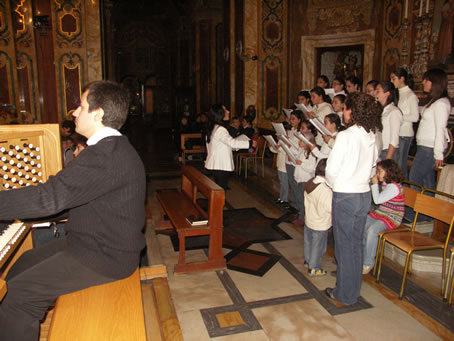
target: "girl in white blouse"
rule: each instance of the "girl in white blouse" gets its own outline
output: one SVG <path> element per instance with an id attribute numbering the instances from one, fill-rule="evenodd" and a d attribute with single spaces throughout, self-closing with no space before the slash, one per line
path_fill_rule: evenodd
<path id="1" fill-rule="evenodd" d="M 410 88 L 413 82 L 410 76 L 405 69 L 399 68 L 391 73 L 390 80 L 398 90 L 399 96 L 398 102 L 397 104 L 403 115 L 403 120 L 399 134 L 399 156 L 398 163 L 405 178 L 408 178 L 407 164 L 408 154 L 414 135 L 413 124 L 419 120 L 419 114 L 418 105 L 419 99 Z"/>
<path id="2" fill-rule="evenodd" d="M 382 142 L 383 148 L 380 155 L 380 160 L 388 159 L 392 159 L 397 162 L 399 153 L 399 132 L 403 120 L 401 111 L 399 109 L 395 104 L 397 101 L 397 91 L 392 83 L 388 81 L 383 81 L 376 86 L 376 98 L 383 107 L 382 120 L 383 129 L 382 132 Z"/>

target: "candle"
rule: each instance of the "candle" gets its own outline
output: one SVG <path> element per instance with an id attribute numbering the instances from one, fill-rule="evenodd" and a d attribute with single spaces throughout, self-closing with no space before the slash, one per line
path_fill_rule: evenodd
<path id="1" fill-rule="evenodd" d="M 422 15 L 423 1 L 424 0 L 420 0 L 419 15 L 420 18 Z"/>
<path id="2" fill-rule="evenodd" d="M 429 12 L 430 0 L 426 0 L 426 14 L 430 13 Z"/>
<path id="3" fill-rule="evenodd" d="M 408 0 L 406 0 L 405 3 L 405 19 L 409 18 L 408 17 Z"/>

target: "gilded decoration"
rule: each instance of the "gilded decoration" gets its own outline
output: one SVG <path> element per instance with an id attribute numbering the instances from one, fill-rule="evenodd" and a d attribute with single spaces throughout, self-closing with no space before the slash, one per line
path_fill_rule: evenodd
<path id="1" fill-rule="evenodd" d="M 405 0 L 392 0 L 386 5 L 385 10 L 385 32 L 393 38 L 399 31 L 401 26 L 403 14 L 404 10 L 403 11 L 404 6 L 403 1 Z"/>
<path id="2" fill-rule="evenodd" d="M 4 82 L 6 81 L 6 84 L 11 85 L 15 85 L 13 67 L 13 63 L 10 57 L 5 53 L 1 51 L 0 52 L 0 69 L 5 67 L 6 75 L 6 80 L 2 79 L 1 81 Z M 11 103 L 15 104 L 16 102 L 16 96 L 15 87 L 13 86 L 8 86 L 10 93 L 10 97 L 9 95 L 10 100 L 6 103 Z"/>
<path id="3" fill-rule="evenodd" d="M 21 85 L 24 87 L 23 91 L 27 92 L 29 100 L 28 106 L 21 103 L 21 109 L 28 107 L 30 111 L 25 110 L 21 110 L 22 123 L 34 123 L 38 122 L 37 117 L 37 112 L 38 112 L 36 96 L 35 88 L 33 85 L 35 82 L 35 75 L 33 61 L 27 53 L 19 52 L 17 56 L 16 66 L 19 71 L 23 70 L 26 74 L 28 82 Z"/>
<path id="4" fill-rule="evenodd" d="M 14 32 L 16 45 L 27 48 L 31 46 L 32 42 L 32 35 L 31 31 L 32 19 L 30 10 L 27 11 L 27 7 L 25 5 L 25 0 L 13 0 L 12 5 L 13 3 L 14 9 L 12 14 L 13 26 Z"/>
<path id="5" fill-rule="evenodd" d="M 263 1 L 268 6 L 264 6 L 263 10 L 262 21 L 262 40 L 264 52 L 267 52 L 267 50 L 273 50 L 282 51 L 282 38 L 283 26 L 281 18 L 282 16 L 282 1 Z"/>
<path id="6" fill-rule="evenodd" d="M 56 24 L 57 43 L 60 48 L 71 47 L 81 48 L 83 44 L 82 30 L 81 26 L 81 5 L 80 0 L 54 0 L 55 6 L 55 14 L 57 25 Z"/>
<path id="7" fill-rule="evenodd" d="M 400 53 L 398 48 L 389 48 L 385 53 L 383 57 L 383 60 L 381 73 L 383 78 L 388 78 L 392 70 L 397 69 L 400 65 Z"/>
<path id="8" fill-rule="evenodd" d="M 60 111 L 63 119 L 66 119 L 68 111 L 74 109 L 74 101 L 79 100 L 80 94 L 80 90 L 85 83 L 84 74 L 85 76 L 84 66 L 84 62 L 80 55 L 73 53 L 65 53 L 58 59 L 58 71 L 59 87 L 62 94 L 60 97 Z M 73 98 L 75 93 L 77 93 L 77 99 Z"/>
<path id="9" fill-rule="evenodd" d="M 352 31 L 356 31 L 370 27 L 374 2 L 373 0 L 339 1 L 317 1 L 313 0 L 309 2 L 306 19 L 307 17 L 310 34 L 322 34 L 339 32 L 347 30 Z"/>
<path id="10" fill-rule="evenodd" d="M 1 1 L 0 2 L 0 44 L 6 46 L 8 45 L 11 38 L 10 33 L 8 29 L 8 23 L 7 19 L 8 17 L 7 10 L 5 2 L 5 0 Z"/>

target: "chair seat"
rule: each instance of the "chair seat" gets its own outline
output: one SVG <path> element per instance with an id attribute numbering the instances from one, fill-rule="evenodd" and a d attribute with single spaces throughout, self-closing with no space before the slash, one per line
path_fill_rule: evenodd
<path id="1" fill-rule="evenodd" d="M 399 232 L 395 233 L 391 233 L 384 236 L 385 241 L 387 241 L 393 244 L 400 249 L 408 252 L 412 250 L 418 249 L 433 248 L 443 248 L 443 243 L 432 239 L 420 233 L 416 232 Z"/>
<path id="2" fill-rule="evenodd" d="M 238 155 L 241 157 L 239 158 L 248 158 L 254 157 L 258 156 L 254 153 L 242 153 Z"/>

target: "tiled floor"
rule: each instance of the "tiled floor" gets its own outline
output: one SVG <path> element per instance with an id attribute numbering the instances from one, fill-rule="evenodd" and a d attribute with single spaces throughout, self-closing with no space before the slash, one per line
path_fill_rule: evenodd
<path id="1" fill-rule="evenodd" d="M 330 251 L 323 257 L 323 267 L 328 270 L 328 276 L 310 279 L 302 261 L 303 229 L 288 223 L 281 223 L 279 227 L 294 239 L 254 244 L 249 249 L 280 254 L 281 258 L 262 278 L 231 270 L 178 275 L 170 273 L 168 279 L 172 296 L 185 340 L 255 340 L 425 340 L 454 339 L 453 333 L 436 323 L 405 301 L 398 301 L 397 296 L 368 278 L 363 279 L 361 303 L 348 307 L 337 304 L 324 295 L 323 290 L 335 285 L 335 277 L 330 273 L 336 269 Z M 227 201 L 234 208 L 255 207 L 267 216 L 277 218 L 281 213 L 267 198 L 252 191 L 234 177 L 230 182 L 231 189 L 227 194 Z M 159 248 L 159 253 L 154 250 L 149 253 L 150 263 L 163 262 L 170 272 L 177 261 L 177 253 L 173 251 L 169 236 L 153 234 L 147 231 L 148 244 Z M 149 200 L 153 219 L 159 216 L 159 206 L 154 195 L 157 189 L 179 187 L 179 177 L 152 180 L 149 190 Z M 187 251 L 188 262 L 206 257 L 202 250 Z"/>

